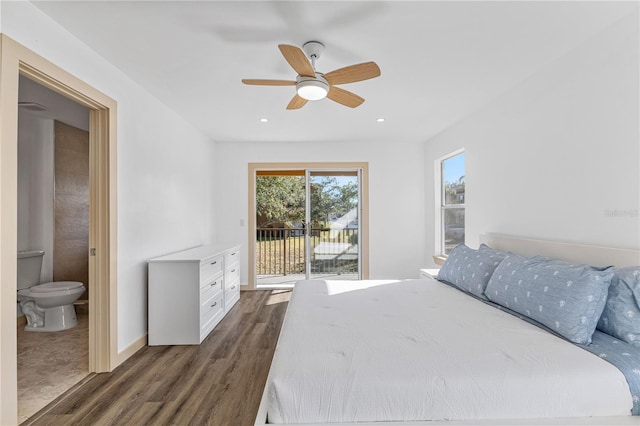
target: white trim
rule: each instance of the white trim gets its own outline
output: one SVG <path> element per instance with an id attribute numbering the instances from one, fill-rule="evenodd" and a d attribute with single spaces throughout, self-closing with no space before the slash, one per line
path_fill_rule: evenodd
<path id="1" fill-rule="evenodd" d="M 305 230 L 304 234 L 305 254 L 305 279 L 310 279 L 311 263 L 311 236 L 312 232 L 311 211 L 311 184 L 310 180 L 312 169 L 304 169 L 305 201 Z"/>
<path id="2" fill-rule="evenodd" d="M 117 365 L 121 364 L 135 354 L 139 350 L 147 345 L 147 334 L 146 334 L 137 339 L 124 349 L 117 354 Z"/>

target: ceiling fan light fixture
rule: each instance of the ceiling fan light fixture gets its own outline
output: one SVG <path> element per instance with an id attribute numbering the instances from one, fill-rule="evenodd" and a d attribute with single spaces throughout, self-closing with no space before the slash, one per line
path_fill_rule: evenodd
<path id="1" fill-rule="evenodd" d="M 318 78 L 300 78 L 296 85 L 297 94 L 304 99 L 313 101 L 322 99 L 326 97 L 328 93 L 329 89 L 329 84 L 322 80 Z"/>

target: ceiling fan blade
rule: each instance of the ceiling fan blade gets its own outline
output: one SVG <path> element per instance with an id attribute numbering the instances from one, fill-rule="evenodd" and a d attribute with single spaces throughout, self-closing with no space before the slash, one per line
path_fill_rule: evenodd
<path id="1" fill-rule="evenodd" d="M 309 101 L 305 99 L 296 94 L 292 99 L 288 105 L 287 110 L 299 109 L 303 107 Z"/>
<path id="2" fill-rule="evenodd" d="M 296 81 L 282 80 L 259 79 L 242 79 L 242 83 L 249 85 L 254 85 L 277 86 L 292 86 L 296 84 Z"/>
<path id="3" fill-rule="evenodd" d="M 331 86 L 326 97 L 336 102 L 351 108 L 357 107 L 364 102 L 364 98 L 361 97 L 353 93 L 340 88 Z"/>
<path id="4" fill-rule="evenodd" d="M 289 45 L 284 45 L 282 44 L 278 46 L 282 54 L 287 61 L 297 73 L 301 76 L 311 77 L 315 77 L 315 73 L 313 68 L 302 49 L 295 46 Z"/>
<path id="5" fill-rule="evenodd" d="M 343 84 L 366 80 L 380 76 L 381 72 L 378 66 L 375 62 L 365 62 L 367 63 L 356 64 L 332 71 L 324 75 L 324 78 L 331 84 Z"/>

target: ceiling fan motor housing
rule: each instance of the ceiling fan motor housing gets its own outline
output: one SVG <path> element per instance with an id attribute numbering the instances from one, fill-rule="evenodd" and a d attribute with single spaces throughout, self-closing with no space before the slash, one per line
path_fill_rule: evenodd
<path id="1" fill-rule="evenodd" d="M 312 58 L 318 59 L 323 51 L 325 46 L 320 42 L 316 41 L 309 41 L 304 44 L 302 48 L 307 57 Z"/>

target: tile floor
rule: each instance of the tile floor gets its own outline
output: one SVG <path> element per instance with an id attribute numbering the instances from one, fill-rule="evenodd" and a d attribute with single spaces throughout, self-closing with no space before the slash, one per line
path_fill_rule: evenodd
<path id="1" fill-rule="evenodd" d="M 22 423 L 49 403 L 88 375 L 88 313 L 77 313 L 78 325 L 72 329 L 58 332 L 30 332 L 24 331 L 24 324 L 18 326 L 17 339 L 18 352 L 17 357 L 18 366 L 17 370 L 18 388 L 18 421 Z"/>

